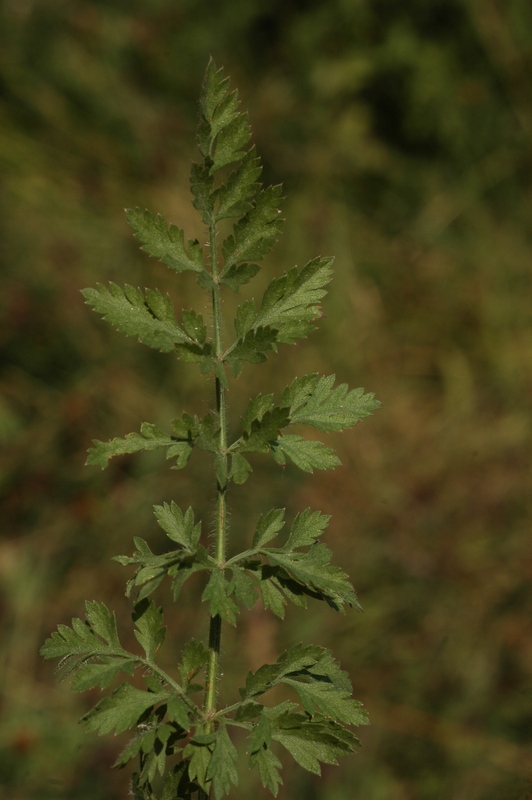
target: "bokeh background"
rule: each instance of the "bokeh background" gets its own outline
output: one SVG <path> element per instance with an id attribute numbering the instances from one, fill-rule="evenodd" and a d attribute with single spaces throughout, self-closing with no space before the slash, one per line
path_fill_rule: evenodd
<path id="1" fill-rule="evenodd" d="M 128 774 L 109 769 L 125 740 L 84 735 L 76 721 L 99 697 L 74 695 L 37 653 L 55 625 L 82 613 L 85 598 L 109 602 L 128 632 L 130 609 L 122 591 L 128 572 L 109 559 L 130 551 L 133 534 L 163 546 L 150 506 L 165 500 L 194 505 L 209 530 L 213 494 L 201 456 L 185 472 L 171 472 L 160 455 L 115 459 L 107 472 L 83 466 L 90 440 L 123 436 L 145 420 L 165 426 L 183 410 L 202 413 L 213 403 L 209 383 L 192 368 L 116 334 L 84 306 L 79 289 L 106 280 L 171 290 L 177 308 L 208 305 L 187 277 L 177 284 L 163 266 L 141 253 L 125 223 L 123 208 L 137 205 L 161 212 L 192 236 L 204 236 L 187 188 L 199 88 L 209 53 L 228 71 L 249 113 L 266 182 L 284 182 L 286 231 L 264 269 L 270 276 L 318 254 L 336 254 L 336 272 L 319 332 L 261 368 L 249 367 L 231 389 L 230 408 L 235 420 L 252 393 L 284 385 L 305 371 L 321 371 L 377 394 L 383 409 L 347 434 L 330 438 L 345 465 L 334 472 L 308 476 L 255 459 L 252 480 L 231 500 L 234 547 L 245 541 L 257 516 L 275 504 L 293 514 L 309 505 L 333 516 L 327 540 L 352 578 L 366 612 L 342 617 L 313 605 L 310 613 L 291 608 L 283 625 L 259 610 L 243 615 L 241 628 L 225 635 L 225 697 L 230 698 L 244 674 L 298 639 L 333 647 L 370 713 L 373 726 L 361 730 L 361 753 L 315 779 L 286 762 L 281 800 L 524 800 L 532 797 L 531 481 L 532 317 L 532 9 L 529 0 L 172 0 L 3 0 L 0 4 L 0 337 L 1 635 L 0 799 L 5 800 L 117 800 L 128 795 Z M 197 605 L 202 582 L 191 582 L 174 615 L 167 615 L 169 635 L 162 657 L 171 667 L 186 636 L 206 634 L 205 614 Z M 267 796 L 245 770 L 236 797 Z"/>

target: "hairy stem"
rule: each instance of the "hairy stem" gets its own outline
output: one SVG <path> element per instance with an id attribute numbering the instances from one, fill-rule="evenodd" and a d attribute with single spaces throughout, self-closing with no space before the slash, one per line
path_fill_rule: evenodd
<path id="1" fill-rule="evenodd" d="M 227 509 L 226 502 L 227 480 L 227 430 L 225 390 L 219 378 L 215 377 L 216 405 L 220 430 L 217 458 L 217 491 L 214 557 L 220 565 L 225 562 Z M 216 710 L 216 697 L 219 667 L 221 628 L 221 617 L 217 615 L 210 619 L 209 644 L 209 658 L 208 662 L 205 703 L 205 714 L 207 718 L 206 733 L 211 732 L 213 725 L 210 719 Z M 223 351 L 220 289 L 216 243 L 216 228 L 214 222 L 209 227 L 212 274 L 215 284 L 212 292 L 215 356 L 221 362 Z"/>

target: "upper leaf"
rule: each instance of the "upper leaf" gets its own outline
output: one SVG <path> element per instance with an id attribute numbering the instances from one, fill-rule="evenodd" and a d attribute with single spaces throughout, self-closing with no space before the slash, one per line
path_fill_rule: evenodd
<path id="1" fill-rule="evenodd" d="M 195 551 L 199 542 L 201 531 L 201 523 L 194 524 L 194 514 L 191 508 L 188 508 L 185 515 L 173 500 L 169 506 L 166 502 L 161 506 L 154 506 L 154 510 L 157 521 L 163 530 L 167 533 L 168 537 L 189 551 Z"/>
<path id="2" fill-rule="evenodd" d="M 306 770 L 317 775 L 321 774 L 320 762 L 336 765 L 340 756 L 347 755 L 353 752 L 360 743 L 356 737 L 348 730 L 330 720 L 323 718 L 316 718 L 309 720 L 306 714 L 296 713 L 289 713 L 278 718 L 276 728 L 272 734 L 272 738 L 282 744 L 291 754 L 296 762 Z"/>
<path id="3" fill-rule="evenodd" d="M 360 388 L 349 391 L 347 384 L 342 384 L 333 389 L 335 375 L 319 377 L 315 374 L 306 376 L 300 379 L 296 378 L 283 394 L 282 405 L 290 407 L 290 423 L 295 424 L 307 424 L 323 431 L 340 431 L 351 427 L 364 418 L 371 415 L 373 411 L 379 407 L 380 403 L 374 399 L 374 393 L 364 394 L 364 390 Z"/>
<path id="4" fill-rule="evenodd" d="M 236 484 L 244 484 L 252 470 L 250 463 L 243 456 L 238 453 L 231 453 L 231 467 L 228 476 Z"/>
<path id="5" fill-rule="evenodd" d="M 380 404 L 372 394 L 364 394 L 363 388 L 349 391 L 345 383 L 333 389 L 335 375 L 320 378 L 316 373 L 296 379 L 285 389 L 280 406 L 274 406 L 273 395 L 259 395 L 249 402 L 242 421 L 243 436 L 231 445 L 230 452 L 242 453 L 248 451 L 265 453 L 270 450 L 279 464 L 285 465 L 287 456 L 302 470 L 311 472 L 315 469 L 327 469 L 336 467 L 341 463 L 332 450 L 319 441 L 306 440 L 295 434 L 283 434 L 283 429 L 295 424 L 307 424 L 324 431 L 336 431 L 346 429 L 373 412 Z M 239 310 L 238 324 L 243 331 L 250 325 L 249 321 L 253 314 L 253 306 L 246 303 Z M 245 341 L 254 333 L 253 326 L 240 342 Z"/>
<path id="6" fill-rule="evenodd" d="M 239 292 L 240 286 L 246 284 L 258 273 L 260 268 L 257 264 L 243 263 L 241 264 L 231 266 L 224 274 L 220 281 L 222 283 L 230 287 L 235 292 Z"/>
<path id="7" fill-rule="evenodd" d="M 166 628 L 163 623 L 163 617 L 162 608 L 157 608 L 153 602 L 144 599 L 136 605 L 133 615 L 133 619 L 136 628 L 135 635 L 145 652 L 146 657 L 148 661 L 152 661 L 156 652 L 164 642 L 166 633 Z"/>
<path id="8" fill-rule="evenodd" d="M 266 413 L 272 410 L 274 406 L 273 396 L 272 394 L 264 395 L 260 394 L 250 400 L 246 408 L 242 422 L 243 432 L 249 435 L 254 421 L 261 421 Z"/>
<path id="9" fill-rule="evenodd" d="M 246 154 L 239 166 L 230 176 L 226 184 L 221 186 L 218 192 L 218 204 L 215 216 L 215 222 L 225 218 L 241 217 L 252 209 L 252 201 L 260 191 L 260 186 L 258 179 L 261 173 L 260 159 L 256 155 L 254 146 Z"/>
<path id="10" fill-rule="evenodd" d="M 135 663 L 130 657 L 124 658 L 108 658 L 104 656 L 100 656 L 103 662 L 97 663 L 83 663 L 75 666 L 76 671 L 71 684 L 72 691 L 86 691 L 92 688 L 98 687 L 102 689 L 107 688 L 119 672 L 123 672 L 132 676 L 135 669 Z"/>
<path id="11" fill-rule="evenodd" d="M 336 610 L 343 611 L 344 604 L 360 609 L 355 593 L 348 576 L 341 568 L 330 564 L 332 552 L 323 544 L 314 544 L 307 553 L 292 552 L 292 553 L 277 552 L 272 549 L 264 551 L 270 564 L 278 565 L 292 578 L 303 587 L 307 587 L 316 593 L 316 596 L 327 601 Z"/>
<path id="12" fill-rule="evenodd" d="M 234 265 L 244 262 L 261 260 L 271 250 L 277 239 L 283 223 L 280 213 L 280 205 L 282 197 L 282 186 L 269 186 L 258 195 L 252 208 L 233 228 L 233 233 L 224 242 L 222 248 L 224 259 L 224 269 L 221 276 L 224 277 Z"/>
<path id="13" fill-rule="evenodd" d="M 117 630 L 115 614 L 108 609 L 104 603 L 99 603 L 96 601 L 86 601 L 85 605 L 87 620 L 94 633 L 99 636 L 112 648 L 121 648 Z"/>
<path id="14" fill-rule="evenodd" d="M 285 454 L 302 470 L 312 473 L 314 469 L 332 469 L 342 464 L 332 450 L 319 441 L 307 440 L 297 435 L 284 435 L 277 438 L 272 445 L 272 452 L 277 462 L 282 465 L 286 464 Z"/>
<path id="15" fill-rule="evenodd" d="M 281 683 L 288 685 L 295 689 L 306 712 L 311 716 L 317 713 L 341 723 L 357 725 L 367 724 L 368 720 L 367 715 L 359 702 L 351 699 L 352 688 L 347 673 L 343 672 L 329 650 L 318 646 L 297 644 L 282 654 L 275 663 L 265 665 L 254 673 L 249 673 L 246 680 L 246 689 L 240 691 L 244 699 L 254 699 Z"/>
<path id="16" fill-rule="evenodd" d="M 289 425 L 289 413 L 287 408 L 276 407 L 262 413 L 262 409 L 258 409 L 257 415 L 248 426 L 246 423 L 246 417 L 244 420 L 247 430 L 245 430 L 238 447 L 239 452 L 254 452 L 267 453 L 272 446 L 276 445 L 279 438 L 279 430 Z M 269 396 L 263 398 L 265 407 Z"/>
<path id="17" fill-rule="evenodd" d="M 239 608 L 231 597 L 233 588 L 229 582 L 225 578 L 223 570 L 214 568 L 202 595 L 202 600 L 208 602 L 211 616 L 219 615 L 225 621 L 233 625 L 236 625 L 236 614 Z"/>
<path id="18" fill-rule="evenodd" d="M 292 344 L 299 338 L 306 336 L 314 328 L 313 321 L 322 316 L 320 301 L 326 293 L 325 287 L 332 279 L 332 266 L 334 258 L 319 257 L 310 261 L 299 273 L 295 267 L 269 284 L 263 297 L 261 308 L 253 324 L 254 328 L 267 325 L 278 330 L 278 342 Z"/>
<path id="19" fill-rule="evenodd" d="M 184 689 L 187 689 L 189 684 L 191 683 L 199 671 L 208 661 L 208 651 L 202 643 L 193 639 L 188 642 L 183 651 L 181 662 L 178 667 L 182 685 Z"/>
<path id="20" fill-rule="evenodd" d="M 74 656 L 113 655 L 128 656 L 129 654 L 122 647 L 118 639 L 114 615 L 104 604 L 100 604 L 95 601 L 86 601 L 87 623 L 77 618 L 72 619 L 72 628 L 65 625 L 59 625 L 57 631 L 52 633 L 41 649 L 41 653 L 45 659 L 56 658 L 62 658 Z"/>
<path id="21" fill-rule="evenodd" d="M 289 536 L 282 550 L 287 551 L 291 551 L 300 547 L 311 546 L 320 537 L 327 526 L 330 519 L 330 515 L 324 515 L 319 511 L 312 512 L 309 507 L 302 512 L 297 514 L 292 525 Z"/>
<path id="22" fill-rule="evenodd" d="M 290 344 L 305 336 L 314 329 L 313 321 L 321 316 L 320 300 L 327 293 L 323 287 L 331 280 L 333 258 L 317 258 L 310 262 L 299 272 L 295 268 L 279 278 L 274 279 L 267 288 L 259 312 L 253 300 L 248 300 L 237 309 L 235 328 L 238 338 L 227 350 L 223 357 L 229 364 L 236 377 L 241 370 L 240 361 L 247 360 L 257 363 L 265 360 L 267 350 L 277 350 L 277 344 Z M 231 236 L 224 244 L 224 253 L 229 275 L 237 260 L 255 259 L 269 250 L 275 240 L 259 226 L 255 236 L 246 241 L 245 237 L 250 231 L 244 227 L 239 235 L 242 240 L 239 246 Z M 251 213 L 238 223 L 234 231 L 250 217 Z M 268 250 L 260 249 L 268 243 Z M 236 361 L 237 369 L 233 366 Z"/>
<path id="23" fill-rule="evenodd" d="M 232 575 L 230 583 L 230 590 L 235 599 L 242 604 L 245 608 L 250 609 L 255 605 L 258 595 L 255 582 L 245 569 L 240 567 L 236 567 L 232 569 Z"/>
<path id="24" fill-rule="evenodd" d="M 121 645 L 117 633 L 115 616 L 104 604 L 88 600 L 85 605 L 87 618 L 85 622 L 77 618 L 72 619 L 72 628 L 61 624 L 42 647 L 41 652 L 44 658 L 62 658 L 59 667 L 63 678 L 75 671 L 72 687 L 75 691 L 84 691 L 96 686 L 106 688 L 120 671 L 132 675 L 139 657 L 126 651 Z"/>
<path id="25" fill-rule="evenodd" d="M 242 370 L 242 362 L 261 363 L 265 361 L 266 357 L 265 353 L 269 350 L 274 349 L 277 336 L 277 331 L 268 327 L 260 327 L 246 333 L 227 353 L 225 359 L 229 365 L 232 373 L 235 377 L 239 376 Z"/>
<path id="26" fill-rule="evenodd" d="M 166 434 L 153 424 L 143 422 L 140 433 L 130 433 L 124 438 L 116 438 L 107 442 L 93 440 L 94 447 L 89 449 L 86 464 L 103 468 L 107 467 L 110 459 L 117 455 L 131 454 L 141 451 L 149 451 L 161 447 L 170 447 L 176 445 L 176 439 Z"/>
<path id="27" fill-rule="evenodd" d="M 138 564 L 139 566 L 134 576 L 127 584 L 126 594 L 129 596 L 133 590 L 140 587 L 137 599 L 138 602 L 148 596 L 156 589 L 167 574 L 173 578 L 174 596 L 176 600 L 183 583 L 195 572 L 208 568 L 212 561 L 204 548 L 200 546 L 193 553 L 186 549 L 176 549 L 161 555 L 154 554 L 147 543 L 139 537 L 134 537 L 136 549 L 132 556 L 118 556 L 114 559 L 123 565 Z"/>
<path id="28" fill-rule="evenodd" d="M 127 221 L 137 237 L 143 244 L 142 249 L 150 255 L 157 257 L 164 264 L 178 272 L 189 270 L 195 272 L 200 273 L 205 271 L 202 249 L 197 240 L 189 240 L 187 250 L 184 240 L 184 231 L 173 225 L 168 226 L 163 217 L 159 213 L 155 218 L 149 210 L 134 209 L 126 209 Z"/>
<path id="29" fill-rule="evenodd" d="M 284 523 L 284 509 L 273 509 L 259 519 L 250 549 L 229 560 L 227 566 L 233 569 L 236 564 L 241 564 L 259 581 L 264 605 L 282 619 L 287 598 L 305 608 L 307 597 L 324 600 L 336 610 L 343 611 L 345 604 L 360 608 L 352 585 L 347 574 L 340 568 L 330 564 L 332 553 L 325 545 L 317 542 L 327 525 L 329 517 L 307 509 L 296 516 L 285 544 L 281 548 L 264 546 L 279 533 Z M 305 553 L 296 551 L 300 547 L 310 547 Z"/>
<path id="30" fill-rule="evenodd" d="M 247 113 L 234 114 L 233 108 L 236 104 L 236 92 L 228 96 L 227 100 L 220 105 L 213 117 L 210 137 L 217 137 L 214 146 L 211 150 L 213 161 L 210 171 L 212 175 L 220 169 L 243 158 L 246 154 L 243 148 L 250 142 L 251 132 Z"/>
<path id="31" fill-rule="evenodd" d="M 199 101 L 202 114 L 206 119 L 212 119 L 215 111 L 227 94 L 229 83 L 229 78 L 224 77 L 223 68 L 217 69 L 214 60 L 210 57 L 204 79 Z"/>
<path id="32" fill-rule="evenodd" d="M 214 205 L 216 194 L 213 190 L 213 186 L 214 180 L 207 165 L 193 163 L 191 170 L 191 177 L 190 181 L 192 194 L 194 198 L 193 203 L 194 207 L 199 210 L 204 212 L 202 216 L 204 224 L 208 225 L 212 223 L 213 219 Z M 205 288 L 210 288 L 206 285 Z"/>
<path id="33" fill-rule="evenodd" d="M 210 168 L 210 174 L 213 174 L 224 166 L 240 160 L 245 156 L 245 151 L 241 149 L 249 142 L 251 135 L 247 114 L 238 111 L 238 99 L 236 91 L 228 92 L 229 80 L 223 76 L 223 69 L 217 70 L 212 58 L 206 72 L 200 99 L 201 116 L 197 131 L 198 144 L 201 152 Z"/>
<path id="34" fill-rule="evenodd" d="M 272 509 L 266 514 L 260 517 L 257 524 L 257 528 L 252 541 L 252 548 L 262 548 L 267 542 L 276 537 L 279 532 L 284 526 L 284 521 L 285 509 Z"/>
<path id="35" fill-rule="evenodd" d="M 119 330 L 129 336 L 137 336 L 140 341 L 149 346 L 164 352 L 171 352 L 177 344 L 192 341 L 178 324 L 175 318 L 172 303 L 168 295 L 164 296 L 159 290 L 146 290 L 145 297 L 140 289 L 127 285 L 123 289 L 110 281 L 108 288 L 100 283 L 97 287 L 84 289 L 82 293 L 89 305 Z"/>

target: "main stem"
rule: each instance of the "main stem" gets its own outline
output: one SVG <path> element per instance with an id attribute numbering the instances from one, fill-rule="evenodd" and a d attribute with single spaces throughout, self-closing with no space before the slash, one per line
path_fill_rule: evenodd
<path id="1" fill-rule="evenodd" d="M 226 503 L 227 483 L 227 430 L 225 390 L 219 378 L 215 377 L 216 405 L 220 430 L 218 457 L 220 461 L 220 467 L 217 471 L 217 490 L 215 544 L 215 559 L 220 565 L 225 563 L 226 549 L 227 507 Z M 219 666 L 221 628 L 221 617 L 217 615 L 210 618 L 209 645 L 209 658 L 207 668 L 206 694 L 204 707 L 207 720 L 205 733 L 212 732 L 212 723 L 209 719 L 216 710 L 216 696 Z M 221 363 L 223 354 L 221 304 L 216 236 L 216 229 L 214 223 L 209 228 L 212 274 L 214 285 L 212 292 L 215 356 Z"/>

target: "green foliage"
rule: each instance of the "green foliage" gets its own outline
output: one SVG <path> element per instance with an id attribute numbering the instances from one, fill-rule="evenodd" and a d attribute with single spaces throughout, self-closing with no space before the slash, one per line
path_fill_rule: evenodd
<path id="1" fill-rule="evenodd" d="M 292 344 L 312 331 L 332 274 L 332 258 L 316 258 L 270 282 L 259 305 L 247 298 L 236 310 L 234 341 L 226 347 L 222 340 L 221 287 L 237 292 L 258 273 L 258 262 L 272 249 L 281 228 L 279 185 L 263 189 L 258 180 L 262 168 L 253 148 L 245 150 L 251 136 L 247 116 L 238 110 L 237 93 L 228 91 L 228 81 L 210 60 L 201 97 L 197 140 L 203 162 L 192 167 L 191 184 L 195 206 L 209 230 L 210 262 L 206 262 L 197 240 L 185 242 L 183 231 L 148 211 L 129 210 L 126 217 L 145 251 L 176 272 L 193 271 L 201 288 L 210 292 L 214 309 L 211 337 L 201 314 L 185 310 L 178 325 L 170 298 L 157 290 L 121 289 L 113 283 L 84 291 L 86 302 L 117 329 L 162 352 L 172 352 L 182 361 L 196 363 L 203 374 L 214 368 L 216 410 L 201 418 L 184 413 L 172 422 L 172 435 L 147 422 L 137 432 L 108 442 L 94 441 L 87 463 L 105 468 L 112 457 L 166 447 L 166 458 L 176 458 L 175 468 L 185 468 L 194 446 L 211 454 L 217 488 L 215 540 L 211 547 L 202 544 L 202 525 L 190 507 L 185 512 L 173 501 L 154 507 L 155 519 L 173 545 L 168 551 L 157 555 L 143 538 L 134 537 L 135 553 L 115 558 L 123 566 L 136 566 L 125 593 L 133 599 L 134 634 L 143 654 L 128 652 L 120 644 L 114 616 L 102 603 L 86 603 L 86 620 L 60 626 L 41 650 L 46 659 L 60 657 L 62 673 L 73 675 L 73 689 L 108 688 L 120 672 L 132 677 L 137 668 L 145 689 L 124 681 L 82 718 L 87 730 L 101 734 L 132 730 L 133 736 L 115 763 L 119 768 L 138 758 L 140 767 L 131 780 L 134 797 L 153 800 L 156 775 L 163 777 L 162 800 L 207 796 L 220 800 L 238 783 L 237 750 L 228 731 L 233 726 L 247 731 L 249 764 L 257 767 L 263 785 L 276 796 L 281 782 L 276 746 L 283 746 L 304 769 L 319 775 L 321 763 L 332 764 L 359 744 L 349 727 L 368 723 L 360 703 L 352 699 L 350 682 L 329 651 L 319 646 L 298 644 L 248 676 L 237 703 L 219 709 L 217 697 L 222 622 L 235 625 L 242 608 L 251 609 L 261 597 L 264 607 L 283 619 L 287 600 L 304 607 L 309 598 L 328 603 L 332 608 L 359 607 L 347 573 L 331 563 L 332 553 L 321 540 L 330 518 L 308 508 L 296 516 L 282 546 L 269 546 L 284 528 L 285 509 L 274 509 L 260 516 L 248 550 L 227 558 L 227 486 L 244 483 L 252 470 L 246 454 L 270 454 L 283 466 L 287 457 L 304 472 L 332 468 L 341 463 L 330 447 L 289 431 L 302 424 L 326 433 L 351 428 L 379 407 L 372 394 L 334 384 L 335 376 L 306 375 L 291 382 L 276 406 L 272 394 L 255 396 L 247 405 L 237 437 L 229 443 L 225 395 L 230 375 L 238 377 L 246 364 L 258 364 L 282 344 Z M 149 597 L 167 577 L 176 601 L 184 584 L 195 572 L 207 572 L 202 595 L 211 621 L 208 647 L 193 639 L 185 646 L 175 679 L 157 664 L 166 634 L 162 610 Z M 296 699 L 266 707 L 258 699 L 280 685 Z M 219 221 L 236 218 L 231 234 L 216 248 Z M 224 181 L 217 173 L 234 164 L 238 164 Z M 198 692 L 205 693 L 200 706 L 191 697 Z M 174 766 L 167 770 L 167 757 L 174 757 Z"/>
<path id="2" fill-rule="evenodd" d="M 205 269 L 203 259 L 202 250 L 198 242 L 190 240 L 186 249 L 184 241 L 184 232 L 172 224 L 169 227 L 161 215 L 153 216 L 148 210 L 128 209 L 126 213 L 127 220 L 137 237 L 143 244 L 142 249 L 149 254 L 160 259 L 162 263 L 178 272 L 189 270 L 195 272 L 202 273 Z"/>
<path id="3" fill-rule="evenodd" d="M 191 340 L 179 326 L 175 319 L 172 303 L 168 295 L 163 296 L 160 291 L 147 289 L 145 296 L 140 289 L 127 285 L 122 289 L 111 282 L 108 288 L 99 283 L 96 289 L 85 289 L 83 293 L 87 303 L 120 331 L 129 336 L 137 336 L 140 342 L 163 352 L 171 352 L 175 346 Z"/>

